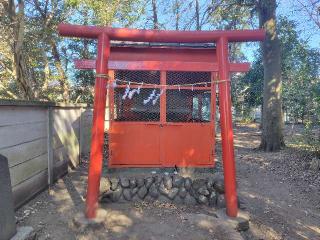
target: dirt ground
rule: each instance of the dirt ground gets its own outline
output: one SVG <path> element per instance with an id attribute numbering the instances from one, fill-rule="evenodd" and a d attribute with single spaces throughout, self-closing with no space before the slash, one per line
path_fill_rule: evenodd
<path id="1" fill-rule="evenodd" d="M 315 240 L 320 238 L 320 171 L 316 172 L 307 169 L 312 157 L 310 154 L 295 148 L 294 140 L 302 133 L 300 128 L 292 129 L 287 126 L 286 133 L 287 148 L 279 152 L 273 153 L 265 153 L 254 149 L 259 145 L 260 137 L 260 130 L 255 126 L 244 126 L 235 129 L 235 153 L 237 161 L 237 175 L 239 191 L 239 195 L 243 199 L 246 210 L 250 213 L 251 217 L 250 227 L 252 232 L 263 239 L 310 239 Z"/>
<path id="2" fill-rule="evenodd" d="M 300 150 L 292 143 L 294 138 L 300 136 L 300 128 L 295 129 L 287 128 L 286 133 L 286 139 L 289 144 L 287 148 L 279 152 L 273 153 L 265 153 L 255 149 L 259 144 L 260 132 L 256 125 L 236 126 L 235 133 L 235 151 L 237 166 L 238 191 L 242 204 L 250 214 L 251 218 L 250 225 L 250 231 L 241 235 L 246 239 L 277 239 L 310 239 L 315 240 L 320 239 L 320 172 L 315 172 L 308 169 L 311 158 L 310 154 Z M 16 216 L 19 225 L 28 225 L 33 227 L 37 233 L 38 239 L 148 239 L 152 240 L 165 239 L 220 239 L 211 227 L 198 226 L 184 217 L 186 213 L 194 214 L 201 213 L 212 215 L 212 208 L 197 206 L 191 208 L 186 206 L 178 206 L 158 202 L 150 203 L 110 204 L 103 204 L 101 208 L 106 209 L 108 216 L 104 227 L 82 231 L 72 223 L 73 216 L 83 210 L 86 182 L 86 167 L 82 166 L 61 179 L 49 190 L 42 193 L 16 212 Z M 217 171 L 222 171 L 221 162 L 221 149 L 218 143 L 217 148 Z"/>

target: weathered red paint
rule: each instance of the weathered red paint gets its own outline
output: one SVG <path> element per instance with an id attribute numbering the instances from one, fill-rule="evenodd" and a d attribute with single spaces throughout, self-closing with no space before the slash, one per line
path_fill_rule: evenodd
<path id="1" fill-rule="evenodd" d="M 215 144 L 214 134 L 214 117 L 208 122 L 197 123 L 187 122 L 173 122 L 167 121 L 166 95 L 166 90 L 171 89 L 179 90 L 178 86 L 172 86 L 162 90 L 165 91 L 160 97 L 160 117 L 159 121 L 145 122 L 141 121 L 137 122 L 133 121 L 113 121 L 113 117 L 110 118 L 109 141 L 109 166 L 114 168 L 131 167 L 214 167 L 214 148 Z M 162 71 L 160 77 L 160 84 L 166 85 L 166 72 Z M 213 94 L 211 99 L 212 111 L 215 112 L 215 94 Z M 192 87 L 196 90 L 205 90 L 210 91 L 211 87 Z M 189 85 L 188 87 L 181 87 L 180 89 L 184 89 L 193 90 Z M 140 87 L 142 85 L 135 85 L 131 84 L 131 88 Z M 142 88 L 155 88 L 155 86 L 142 86 Z M 192 100 L 187 103 L 192 110 Z M 110 88 L 110 95 L 113 95 L 114 89 Z M 118 87 L 126 88 L 126 84 Z M 113 96 L 108 100 L 113 102 Z M 112 110 L 114 104 L 110 102 Z M 157 88 L 162 88 L 158 85 Z"/>
<path id="2" fill-rule="evenodd" d="M 131 46 L 124 46 L 120 47 L 118 46 L 112 46 L 111 49 L 110 61 L 157 61 L 164 62 L 168 61 L 179 62 L 217 62 L 216 54 L 216 50 L 213 45 L 209 47 L 204 44 L 198 45 L 198 47 L 192 47 L 180 46 L 176 44 L 178 46 L 173 45 L 157 46 L 149 46 L 141 45 L 137 45 Z"/>
<path id="3" fill-rule="evenodd" d="M 217 43 L 217 52 L 219 67 L 219 79 L 225 82 L 218 83 L 219 91 L 219 97 L 220 119 L 221 130 L 222 144 L 222 152 L 224 173 L 225 191 L 225 196 L 227 209 L 227 213 L 229 216 L 236 217 L 238 209 L 237 204 L 236 181 L 235 161 L 234 156 L 233 136 L 232 121 L 231 105 L 230 82 L 225 80 L 230 80 L 229 71 L 228 48 L 228 41 L 225 37 L 221 37 Z"/>
<path id="4" fill-rule="evenodd" d="M 158 70 L 163 71 L 161 70 L 172 71 L 207 71 L 214 72 L 218 71 L 218 63 L 204 62 L 189 62 L 157 61 L 123 61 L 109 60 L 108 65 L 109 69 L 118 70 Z M 78 60 L 74 60 L 75 68 L 84 70 L 89 69 L 95 69 L 96 61 L 94 60 Z M 250 67 L 250 63 L 230 63 L 230 72 L 247 72 Z"/>
<path id="5" fill-rule="evenodd" d="M 60 35 L 67 36 L 96 39 L 101 33 L 105 33 L 109 36 L 110 40 L 145 42 L 158 42 L 187 43 L 210 43 L 216 41 L 221 37 L 227 38 L 229 42 L 263 41 L 265 36 L 265 30 L 231 30 L 201 31 L 187 31 L 155 30 L 143 30 L 123 28 L 115 28 L 105 27 L 89 26 L 66 24 L 59 24 L 58 29 Z"/>
<path id="6" fill-rule="evenodd" d="M 218 71 L 218 66 L 216 54 L 216 49 L 212 48 L 199 47 L 195 48 L 185 47 L 170 47 L 166 46 L 160 47 L 130 46 L 132 47 L 111 47 L 111 51 L 108 63 L 108 68 L 116 70 L 147 70 L 180 71 L 209 71 L 214 72 Z M 75 66 L 78 69 L 95 69 L 95 60 L 74 60 Z M 230 63 L 230 72 L 246 72 L 249 70 L 250 64 L 248 63 Z"/>
<path id="7" fill-rule="evenodd" d="M 95 86 L 94 103 L 93 120 L 92 133 L 91 148 L 89 168 L 88 177 L 88 182 L 86 202 L 86 218 L 94 218 L 96 214 L 96 210 L 98 206 L 98 199 L 99 189 L 102 167 L 103 155 L 104 133 L 105 110 L 107 89 L 106 87 L 106 78 L 102 77 L 96 77 Z M 108 36 L 103 32 L 98 38 L 98 49 L 96 71 L 97 74 L 108 74 L 107 63 L 110 52 L 110 42 Z"/>
<path id="8" fill-rule="evenodd" d="M 107 65 L 109 53 L 109 40 L 149 42 L 195 43 L 206 43 L 217 42 L 217 55 L 212 55 L 211 64 L 215 62 L 214 58 L 218 57 L 218 64 L 219 80 L 228 80 L 232 65 L 228 60 L 228 42 L 262 41 L 265 37 L 265 30 L 259 30 L 205 31 L 171 31 L 149 30 L 142 30 L 119 28 L 84 26 L 65 24 L 59 24 L 58 29 L 61 36 L 89 38 L 98 39 L 98 46 L 97 73 L 107 74 Z M 94 116 L 93 123 L 92 142 L 90 160 L 88 186 L 86 208 L 86 215 L 89 219 L 95 217 L 99 190 L 99 183 L 102 166 L 102 154 L 104 127 L 104 118 L 106 94 L 106 90 L 105 86 L 106 82 L 104 78 L 97 77 L 95 87 Z M 222 142 L 223 158 L 225 182 L 227 213 L 230 216 L 237 216 L 237 202 L 233 138 L 231 107 L 230 83 L 226 81 L 218 84 L 219 88 L 220 112 L 221 120 Z M 143 63 L 137 63 L 131 64 L 120 62 L 115 63 L 115 67 L 138 68 L 139 65 L 142 68 L 158 65 L 150 63 L 150 58 Z M 242 69 L 243 65 L 237 65 L 235 69 Z M 161 70 L 165 70 L 167 66 L 157 67 Z M 188 65 L 178 66 L 183 68 Z M 210 94 L 216 94 L 212 90 Z M 212 69 L 217 66 L 211 65 Z M 160 104 L 164 105 L 164 101 Z M 109 68 L 111 63 L 109 61 Z"/>

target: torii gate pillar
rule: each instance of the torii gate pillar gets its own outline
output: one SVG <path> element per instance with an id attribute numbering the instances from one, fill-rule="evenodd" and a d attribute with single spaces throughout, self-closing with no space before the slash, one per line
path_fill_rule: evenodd
<path id="1" fill-rule="evenodd" d="M 99 188 L 103 162 L 104 129 L 105 114 L 106 100 L 107 90 L 106 83 L 107 85 L 106 77 L 108 73 L 108 58 L 110 54 L 110 41 L 108 35 L 103 33 L 98 36 L 98 47 L 96 69 L 96 78 L 94 92 L 94 106 L 93 119 L 91 147 L 89 167 L 88 178 L 88 182 L 86 202 L 86 214 L 87 218 L 94 218 L 96 214 L 96 210 L 98 207 L 98 202 Z"/>
<path id="2" fill-rule="evenodd" d="M 221 82 L 218 84 L 219 92 L 219 99 L 220 121 L 221 128 L 222 148 L 222 152 L 224 175 L 225 190 L 225 194 L 227 214 L 230 216 L 237 216 L 238 206 L 237 196 L 236 189 L 236 175 L 234 153 L 233 134 L 232 121 L 230 83 L 229 69 L 228 48 L 228 41 L 225 37 L 221 37 L 217 42 L 217 54 L 219 70 L 219 78 Z"/>

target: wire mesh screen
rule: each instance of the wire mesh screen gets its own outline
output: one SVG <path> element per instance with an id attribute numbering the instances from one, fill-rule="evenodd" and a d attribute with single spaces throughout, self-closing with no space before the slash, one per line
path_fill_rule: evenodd
<path id="1" fill-rule="evenodd" d="M 211 112 L 211 94 L 210 89 L 211 77 L 210 72 L 167 72 L 167 86 L 175 89 L 167 89 L 163 92 L 166 94 L 166 109 L 161 109 L 159 100 L 163 97 L 161 89 L 167 88 L 164 86 L 160 86 L 160 71 L 134 71 L 120 70 L 115 72 L 115 78 L 121 86 L 114 88 L 114 112 L 113 116 L 115 121 L 135 121 L 160 122 L 160 111 L 166 111 L 166 122 L 210 122 Z M 128 82 L 133 82 L 133 86 L 138 87 L 136 92 L 129 86 Z M 155 84 L 155 88 L 145 85 L 137 85 L 138 83 L 151 84 Z M 181 84 L 182 89 L 176 86 Z M 208 90 L 205 86 L 209 86 Z M 175 88 L 171 85 L 176 85 Z"/>
<path id="2" fill-rule="evenodd" d="M 204 90 L 187 90 L 167 90 L 166 103 L 166 118 L 167 122 L 209 122 L 210 120 L 211 110 L 210 106 L 211 102 L 211 96 L 210 91 Z"/>
<path id="3" fill-rule="evenodd" d="M 114 88 L 114 121 L 149 121 L 147 122 L 155 121 L 160 121 L 160 98 L 155 101 L 155 98 L 147 102 L 148 98 L 152 93 L 159 94 L 160 90 L 158 89 L 153 89 L 141 88 L 139 94 L 136 93 L 130 100 L 129 96 L 124 99 L 125 92 L 125 88 Z"/>
<path id="4" fill-rule="evenodd" d="M 157 89 L 151 89 L 141 87 L 138 92 L 131 91 L 134 89 L 130 89 L 131 94 L 126 94 L 126 88 L 114 88 L 114 121 L 160 121 L 160 99 L 159 97 L 155 100 L 156 97 L 148 101 L 150 95 L 157 96 L 161 90 Z M 157 85 L 160 84 L 160 71 L 140 71 L 120 70 L 116 70 L 115 73 L 115 79 L 119 81 L 117 83 L 120 85 L 125 85 L 129 82 L 142 83 L 153 84 Z"/>
<path id="5" fill-rule="evenodd" d="M 167 74 L 167 84 L 170 85 L 190 84 L 195 84 L 195 86 L 211 86 L 211 73 L 209 72 L 184 72 L 168 71 Z M 205 83 L 203 84 L 198 84 L 200 83 Z"/>
<path id="6" fill-rule="evenodd" d="M 119 82 L 116 82 L 120 85 L 125 85 L 126 83 L 120 81 L 123 81 L 129 81 L 142 83 L 153 84 L 160 84 L 160 72 L 158 71 L 141 71 L 123 70 L 119 70 L 115 71 L 115 79 L 118 80 L 119 80 Z"/>
<path id="7" fill-rule="evenodd" d="M 211 94 L 210 90 L 193 90 L 193 88 L 206 86 L 211 87 L 211 72 L 178 72 L 168 71 L 167 74 L 167 85 L 180 85 L 191 84 L 187 86 L 191 89 L 175 89 L 167 90 L 166 103 L 166 122 L 210 122 L 211 108 L 210 109 L 211 102 Z"/>

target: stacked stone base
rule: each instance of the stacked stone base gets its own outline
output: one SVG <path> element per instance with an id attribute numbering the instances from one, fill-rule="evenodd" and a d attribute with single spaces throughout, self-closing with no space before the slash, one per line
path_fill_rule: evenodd
<path id="1" fill-rule="evenodd" d="M 102 179 L 100 189 L 101 193 L 100 202 L 124 202 L 147 201 L 153 201 L 157 200 L 163 202 L 170 202 L 178 204 L 182 204 L 193 205 L 198 204 L 221 208 L 225 207 L 224 194 L 224 186 L 223 177 L 220 175 L 215 175 L 210 177 L 193 179 L 187 177 L 183 177 L 179 175 L 153 175 L 149 176 L 131 177 L 132 178 L 122 177 L 119 178 L 115 177 Z"/>

